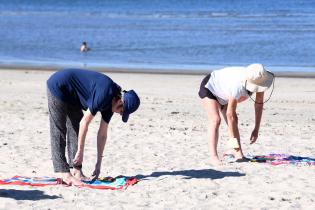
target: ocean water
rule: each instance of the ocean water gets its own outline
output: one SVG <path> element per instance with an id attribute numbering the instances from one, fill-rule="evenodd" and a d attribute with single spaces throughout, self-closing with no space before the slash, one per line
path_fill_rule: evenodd
<path id="1" fill-rule="evenodd" d="M 60 66 L 77 66 L 153 68 L 200 69 L 210 69 L 218 66 L 239 65 L 246 65 L 256 62 L 260 62 L 271 68 L 286 71 L 315 71 L 315 0 L 309 0 L 88 0 L 0 0 L 0 65 Z M 92 50 L 86 53 L 80 53 L 79 48 L 84 40 Z"/>

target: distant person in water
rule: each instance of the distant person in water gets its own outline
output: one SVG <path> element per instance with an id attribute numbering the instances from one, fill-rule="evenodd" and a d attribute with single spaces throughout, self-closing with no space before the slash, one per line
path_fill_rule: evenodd
<path id="1" fill-rule="evenodd" d="M 82 165 L 83 161 L 85 140 L 90 123 L 98 111 L 101 113 L 101 119 L 97 135 L 97 158 L 94 170 L 92 174 L 93 179 L 97 179 L 100 173 L 104 149 L 107 137 L 108 126 L 114 112 L 122 115 L 122 121 L 127 122 L 129 115 L 137 110 L 140 104 L 140 100 L 137 94 L 133 90 L 125 91 L 109 77 L 101 73 L 87 70 L 77 69 L 66 69 L 54 73 L 47 81 L 47 88 L 50 128 L 51 148 L 54 171 L 60 174 L 64 182 L 70 185 L 82 185 L 81 180 L 85 178 L 82 172 Z M 67 145 L 68 161 L 66 160 L 65 151 Z M 82 109 L 86 111 L 83 115 Z"/>
<path id="2" fill-rule="evenodd" d="M 236 110 L 238 104 L 248 99 L 254 92 L 256 95 L 254 102 L 255 114 L 255 122 L 253 130 L 250 137 L 250 144 L 255 143 L 258 137 L 264 102 L 264 92 L 272 85 L 274 78 L 274 74 L 268 71 L 260 64 L 253 64 L 246 67 L 229 67 L 214 71 L 203 79 L 200 86 L 199 95 L 201 99 L 209 120 L 209 136 L 210 134 L 209 144 L 211 165 L 222 165 L 217 152 L 217 147 L 219 135 L 219 127 L 221 122 L 220 111 L 228 126 L 228 131 L 229 139 L 227 143 L 228 150 L 225 155 L 235 158 L 233 161 L 244 161 L 246 160 L 241 149 L 240 136 L 238 125 L 238 118 Z"/>
<path id="3" fill-rule="evenodd" d="M 83 42 L 80 48 L 81 53 L 82 52 L 86 52 L 90 50 L 90 48 L 88 47 L 86 42 Z"/>

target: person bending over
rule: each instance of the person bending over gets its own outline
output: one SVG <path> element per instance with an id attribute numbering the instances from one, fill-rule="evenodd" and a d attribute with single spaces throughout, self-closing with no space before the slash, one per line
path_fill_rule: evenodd
<path id="1" fill-rule="evenodd" d="M 70 185 L 82 185 L 81 179 L 85 178 L 82 172 L 82 165 L 84 154 L 84 148 L 86 135 L 90 124 L 97 112 L 101 112 L 101 120 L 97 135 L 97 159 L 94 170 L 92 174 L 92 178 L 98 178 L 100 173 L 103 154 L 107 136 L 108 125 L 114 112 L 122 115 L 122 121 L 127 122 L 129 115 L 137 110 L 140 104 L 140 99 L 134 90 L 122 91 L 121 87 L 110 78 L 102 73 L 80 69 L 66 69 L 54 73 L 47 81 L 47 89 L 50 129 L 51 148 L 54 171 L 63 178 L 64 182 Z M 68 163 L 65 155 L 65 149 L 67 145 Z M 86 111 L 83 115 L 82 109 Z"/>
<path id="2" fill-rule="evenodd" d="M 199 97 L 201 98 L 203 106 L 207 114 L 209 121 L 209 133 L 210 137 L 209 142 L 210 155 L 211 164 L 216 165 L 220 165 L 221 163 L 217 151 L 217 147 L 219 135 L 219 127 L 221 122 L 220 111 L 228 126 L 229 139 L 227 145 L 235 158 L 239 161 L 245 160 L 241 147 L 240 140 L 240 135 L 238 127 L 238 118 L 236 110 L 238 104 L 248 99 L 254 92 L 256 96 L 254 105 L 255 109 L 255 125 L 250 138 L 251 144 L 257 141 L 262 114 L 264 99 L 264 92 L 272 85 L 274 78 L 274 74 L 265 69 L 262 64 L 252 64 L 246 67 L 229 67 L 214 71 L 202 80 L 199 91 Z"/>

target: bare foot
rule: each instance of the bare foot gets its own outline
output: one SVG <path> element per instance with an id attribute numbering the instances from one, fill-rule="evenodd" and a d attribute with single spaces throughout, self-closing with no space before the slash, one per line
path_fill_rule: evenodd
<path id="1" fill-rule="evenodd" d="M 213 166 L 222 166 L 223 165 L 222 160 L 221 162 L 218 156 L 210 156 L 210 164 Z"/>
<path id="2" fill-rule="evenodd" d="M 81 186 L 85 184 L 79 180 L 81 179 L 79 179 L 75 178 L 77 177 L 71 176 L 73 175 L 69 172 L 65 172 L 67 173 L 62 173 L 62 179 L 64 183 L 70 186 Z"/>
<path id="3" fill-rule="evenodd" d="M 237 149 L 232 149 L 227 151 L 226 151 L 224 155 L 226 161 L 230 163 L 237 162 L 247 162 L 250 160 L 244 156 L 241 150 Z"/>
<path id="4" fill-rule="evenodd" d="M 78 169 L 74 168 L 72 172 L 73 175 L 76 179 L 81 180 L 88 180 L 88 178 L 83 174 L 82 169 Z"/>

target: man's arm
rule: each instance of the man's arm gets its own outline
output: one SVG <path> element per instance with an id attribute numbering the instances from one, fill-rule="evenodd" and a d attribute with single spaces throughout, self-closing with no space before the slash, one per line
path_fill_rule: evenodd
<path id="1" fill-rule="evenodd" d="M 95 167 L 95 169 L 92 175 L 94 180 L 95 179 L 99 177 L 101 166 L 102 161 L 103 153 L 105 146 L 107 138 L 108 124 L 102 118 L 100 124 L 100 125 L 97 136 L 97 161 Z"/>
<path id="2" fill-rule="evenodd" d="M 257 140 L 260 126 L 262 116 L 263 106 L 264 92 L 258 92 L 256 93 L 256 97 L 255 101 L 258 102 L 254 104 L 255 110 L 255 125 L 254 130 L 253 130 L 250 138 L 251 144 L 255 142 Z"/>
<path id="3" fill-rule="evenodd" d="M 97 162 L 101 163 L 103 155 L 103 153 L 105 146 L 107 138 L 108 124 L 102 119 L 100 123 L 100 126 L 98 131 L 97 140 Z"/>
<path id="4" fill-rule="evenodd" d="M 78 137 L 78 149 L 76 155 L 74 159 L 74 164 L 77 165 L 81 165 L 83 161 L 83 157 L 85 141 L 86 135 L 88 131 L 88 127 L 90 123 L 94 117 L 90 111 L 88 110 L 87 110 L 84 115 L 80 122 L 79 132 Z"/>

